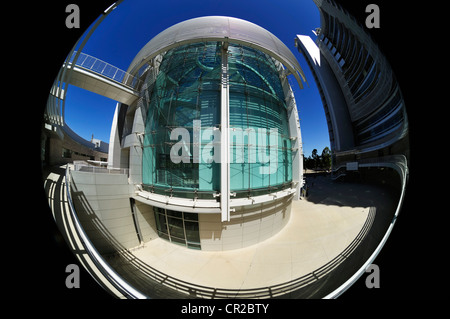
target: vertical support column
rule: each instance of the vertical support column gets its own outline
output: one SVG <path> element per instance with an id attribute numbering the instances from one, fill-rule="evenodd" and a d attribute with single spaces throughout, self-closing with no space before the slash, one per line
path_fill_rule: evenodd
<path id="1" fill-rule="evenodd" d="M 116 107 L 111 127 L 110 136 L 108 154 L 108 169 L 115 168 L 120 168 L 121 156 L 120 157 L 121 151 L 121 145 L 118 133 L 118 121 L 120 106 L 119 101 L 116 105 Z"/>
<path id="2" fill-rule="evenodd" d="M 222 43 L 222 56 L 221 89 L 221 156 L 221 194 L 220 198 L 221 212 L 221 221 L 230 221 L 230 188 L 229 159 L 230 154 L 229 149 L 229 89 L 228 80 L 229 82 L 228 73 L 228 44 L 227 40 Z"/>
<path id="3" fill-rule="evenodd" d="M 296 192 L 293 199 L 298 200 L 300 197 L 300 190 L 303 186 L 303 154 L 301 132 L 299 118 L 296 104 L 294 95 L 291 87 L 290 86 L 286 75 L 281 75 L 281 82 L 285 93 L 288 116 L 289 133 L 292 144 L 292 180 L 295 185 L 296 183 Z"/>

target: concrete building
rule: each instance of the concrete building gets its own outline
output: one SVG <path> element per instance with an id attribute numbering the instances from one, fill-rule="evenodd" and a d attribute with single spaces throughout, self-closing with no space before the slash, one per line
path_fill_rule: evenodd
<path id="1" fill-rule="evenodd" d="M 107 162 L 109 145 L 101 140 L 92 137 L 90 141 L 84 139 L 77 134 L 66 124 L 61 126 L 57 126 L 47 123 L 43 123 L 43 127 L 41 137 L 41 159 L 44 166 L 60 165 L 77 161 L 85 161 L 93 163 Z"/>
<path id="2" fill-rule="evenodd" d="M 214 16 L 198 18 L 182 22 L 163 31 L 144 46 L 131 63 L 127 72 L 143 82 L 140 88 L 140 98 L 131 104 L 117 103 L 109 146 L 108 168 L 129 169 L 129 183 L 133 188 L 131 195 L 134 204 L 146 212 L 147 227 L 157 230 L 158 236 L 190 248 L 206 250 L 226 250 L 240 248 L 260 242 L 278 232 L 289 221 L 291 200 L 299 198 L 303 180 L 303 157 L 299 121 L 294 96 L 286 76 L 292 74 L 301 86 L 302 71 L 291 51 L 270 32 L 252 23 L 235 18 Z"/>
<path id="3" fill-rule="evenodd" d="M 299 51 L 304 55 L 313 74 L 322 99 L 329 131 L 333 172 L 336 178 L 354 171 L 358 171 L 358 167 L 380 166 L 380 162 L 395 167 L 401 158 L 409 158 L 408 122 L 402 93 L 388 62 L 364 28 L 343 8 L 332 0 L 314 0 L 320 12 L 321 24 L 314 32 L 317 37 L 314 42 L 309 36 L 298 35 L 295 41 Z"/>

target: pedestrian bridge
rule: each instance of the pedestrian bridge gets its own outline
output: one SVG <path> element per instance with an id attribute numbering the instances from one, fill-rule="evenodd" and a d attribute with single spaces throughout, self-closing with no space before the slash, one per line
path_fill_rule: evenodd
<path id="1" fill-rule="evenodd" d="M 129 105 L 135 101 L 139 96 L 138 90 L 142 81 L 128 73 L 110 64 L 81 52 L 76 62 L 68 79 L 69 84 L 76 86 L 101 95 L 125 104 Z M 76 53 L 75 51 L 71 58 L 63 66 L 72 66 L 73 57 Z"/>
<path id="2" fill-rule="evenodd" d="M 64 102 L 68 84 L 70 84 L 95 93 L 114 100 L 123 104 L 130 105 L 139 98 L 139 90 L 142 84 L 140 79 L 116 67 L 101 60 L 81 52 L 78 55 L 75 50 L 70 57 L 65 61 L 57 76 L 51 89 L 44 117 L 46 123 L 58 126 L 64 125 Z"/>

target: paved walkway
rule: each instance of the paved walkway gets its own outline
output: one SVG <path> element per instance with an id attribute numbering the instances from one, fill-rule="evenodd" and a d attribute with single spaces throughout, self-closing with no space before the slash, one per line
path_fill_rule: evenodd
<path id="1" fill-rule="evenodd" d="M 319 177 L 315 179 L 315 185 L 310 186 L 310 200 L 293 201 L 290 221 L 278 234 L 259 244 L 240 249 L 220 252 L 196 251 L 172 244 L 162 239 L 156 239 L 131 253 L 142 262 L 167 275 L 177 279 L 203 286 L 226 289 L 245 289 L 265 287 L 284 283 L 306 275 L 329 263 L 347 249 L 361 232 L 363 226 L 370 230 L 369 213 L 376 214 L 375 205 L 382 203 L 385 194 L 379 189 L 361 184 L 333 183 L 327 177 Z"/>
<path id="2" fill-rule="evenodd" d="M 278 234 L 259 244 L 237 250 L 218 252 L 196 251 L 172 244 L 159 238 L 147 243 L 143 246 L 125 253 L 123 257 L 107 260 L 117 272 L 132 285 L 145 294 L 155 297 L 178 298 L 186 296 L 186 290 L 175 291 L 168 286 L 177 281 L 214 288 L 235 290 L 264 288 L 298 279 L 304 276 L 314 281 L 305 281 L 313 291 L 304 296 L 316 296 L 316 284 L 323 285 L 315 280 L 324 275 L 338 277 L 343 269 L 351 271 L 356 259 L 364 258 L 365 253 L 378 243 L 392 217 L 393 198 L 389 192 L 377 187 L 356 183 L 335 183 L 323 175 L 309 178 L 309 198 L 293 202 L 289 223 Z M 68 237 L 68 242 L 82 263 L 90 269 L 90 273 L 117 295 L 123 298 L 110 284 L 92 263 L 79 240 L 69 217 L 64 187 L 64 169 L 47 172 L 44 185 L 55 220 Z M 332 272 L 337 266 L 341 271 Z M 199 296 L 195 292 L 191 297 Z M 331 283 L 327 276 L 326 282 Z"/>

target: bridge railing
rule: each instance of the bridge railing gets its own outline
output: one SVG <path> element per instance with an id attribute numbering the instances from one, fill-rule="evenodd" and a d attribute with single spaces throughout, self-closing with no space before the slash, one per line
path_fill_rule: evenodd
<path id="1" fill-rule="evenodd" d="M 140 79 L 110 64 L 99 59 L 89 55 L 81 52 L 79 55 L 75 65 L 82 68 L 92 71 L 108 78 L 121 83 L 134 89 L 137 89 L 141 86 L 142 82 Z M 68 63 L 72 63 L 73 60 L 77 52 L 75 50 L 72 55 L 68 60 Z"/>

